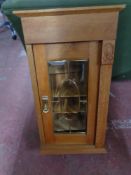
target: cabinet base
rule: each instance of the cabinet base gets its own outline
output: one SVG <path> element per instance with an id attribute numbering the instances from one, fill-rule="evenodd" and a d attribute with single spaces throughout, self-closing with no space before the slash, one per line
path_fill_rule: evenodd
<path id="1" fill-rule="evenodd" d="M 85 153 L 90 154 L 88 153 L 92 154 L 103 153 L 107 153 L 106 149 L 104 148 L 96 148 L 95 146 L 83 145 L 45 145 L 41 147 L 41 153 L 46 155 L 47 154 L 57 155 L 62 154 L 87 154 Z"/>

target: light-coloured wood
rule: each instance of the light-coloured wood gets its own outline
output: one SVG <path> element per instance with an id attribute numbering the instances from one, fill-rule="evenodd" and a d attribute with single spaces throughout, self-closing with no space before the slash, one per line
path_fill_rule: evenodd
<path id="1" fill-rule="evenodd" d="M 88 116 L 87 127 L 88 139 L 88 143 L 90 144 L 94 144 L 95 136 L 95 127 L 96 119 L 97 109 L 98 91 L 99 76 L 100 62 L 100 46 L 99 48 L 100 43 L 98 42 L 90 42 L 89 47 L 89 69 L 88 90 L 88 113 L 87 118 Z"/>
<path id="2" fill-rule="evenodd" d="M 28 57 L 28 61 L 30 70 L 30 74 L 32 82 L 32 86 L 34 97 L 35 107 L 37 115 L 37 119 L 39 132 L 41 144 L 42 146 L 45 142 L 45 138 L 43 124 L 42 116 L 41 111 L 39 96 L 38 85 L 36 74 L 35 66 L 33 54 L 32 47 L 31 45 L 26 45 L 26 49 Z"/>
<path id="3" fill-rule="evenodd" d="M 81 51 L 83 49 L 78 47 L 84 47 L 84 52 L 87 45 L 87 53 L 89 57 L 90 58 L 83 58 L 89 60 L 89 72 L 90 70 L 89 77 L 89 92 L 87 88 L 87 92 L 90 100 L 89 104 L 89 111 L 87 117 L 87 123 L 88 123 L 86 135 L 78 135 L 74 134 L 70 135 L 65 134 L 65 136 L 61 134 L 56 136 L 53 132 L 53 117 L 51 111 L 51 110 L 46 114 L 43 113 L 44 128 L 46 137 L 46 143 L 57 143 L 61 144 L 65 143 L 68 144 L 72 144 L 73 142 L 77 144 L 84 144 L 86 143 L 93 144 L 94 138 L 95 132 L 94 134 L 95 123 L 96 109 L 94 106 L 97 102 L 97 94 L 96 94 L 98 86 L 98 78 L 99 74 L 95 74 L 95 71 L 98 72 L 99 66 L 98 61 L 97 63 L 98 57 L 98 42 L 94 42 L 90 44 L 90 50 L 88 52 L 88 46 L 89 44 L 87 43 L 80 44 L 74 43 L 76 48 Z M 40 98 L 43 96 L 48 96 L 49 98 L 49 106 L 51 105 L 50 102 L 50 89 L 48 77 L 48 67 L 47 58 L 49 53 L 47 52 L 52 51 L 48 47 L 48 45 L 42 44 L 38 44 L 40 45 L 35 45 L 33 46 L 34 56 L 35 60 L 37 77 L 39 86 Z M 71 48 L 70 51 L 70 56 L 74 56 L 74 50 L 72 54 L 72 50 Z M 55 55 L 59 55 L 61 51 L 61 50 L 57 49 L 58 53 L 55 53 Z M 61 48 L 60 43 L 57 47 Z M 75 57 L 73 57 L 72 60 L 75 60 Z M 65 53 L 65 57 L 67 55 L 66 51 Z M 70 45 L 67 47 L 67 43 L 66 46 L 68 49 Z M 63 49 L 64 51 L 64 47 L 62 45 Z M 63 56 L 64 58 L 64 53 Z"/>
<path id="4" fill-rule="evenodd" d="M 22 17 L 39 16 L 44 16 L 61 15 L 76 14 L 93 13 L 99 13 L 114 12 L 118 12 L 124 9 L 127 6 L 124 4 L 119 4 L 121 5 L 117 4 L 119 5 L 98 6 L 88 7 L 82 7 L 66 8 L 59 8 L 51 9 L 29 10 L 22 10 L 14 11 L 13 13 L 18 16 Z"/>
<path id="5" fill-rule="evenodd" d="M 54 144 L 87 144 L 87 135 L 85 134 L 68 134 L 70 135 L 64 134 L 59 134 L 55 135 L 55 140 Z"/>
<path id="6" fill-rule="evenodd" d="M 115 43 L 119 11 L 125 8 L 125 5 L 114 5 L 112 6 L 87 7 L 69 8 L 63 8 L 53 9 L 18 11 L 13 13 L 22 18 L 22 23 L 25 41 L 26 44 L 33 44 L 33 46 L 27 45 L 27 49 L 33 88 L 36 104 L 36 110 L 38 114 L 38 123 L 41 141 L 42 143 L 41 148 L 41 152 L 45 154 L 53 154 L 98 153 L 106 153 L 104 146 L 105 142 L 109 98 L 109 96 L 112 68 L 114 57 Z M 48 73 L 48 60 L 65 60 L 70 60 L 87 59 L 89 62 L 88 87 L 87 92 L 88 92 L 87 129 L 87 133 L 83 134 L 56 134 L 53 130 L 53 119 L 51 103 L 51 96 Z M 42 111 L 42 96 L 48 96 L 49 113 L 43 113 Z"/>
<path id="7" fill-rule="evenodd" d="M 41 147 L 41 153 L 44 154 L 52 154 L 56 155 L 63 154 L 84 154 L 91 153 L 89 154 L 104 153 L 102 154 L 107 153 L 106 149 L 104 147 L 100 148 L 96 148 L 95 146 L 83 145 L 74 145 L 76 146 L 72 145 L 43 145 L 45 146 Z"/>
<path id="8" fill-rule="evenodd" d="M 97 122 L 96 135 L 96 139 L 95 146 L 99 148 L 104 147 L 105 141 L 106 130 L 107 122 L 108 109 L 109 99 L 110 86 L 111 80 L 112 69 L 112 65 L 102 65 L 100 69 L 100 75 L 99 90 L 98 107 L 97 118 Z"/>
<path id="9" fill-rule="evenodd" d="M 103 64 L 108 65 L 113 64 L 114 60 L 114 56 L 115 46 L 115 40 L 104 40 L 102 44 L 102 57 L 101 64 Z"/>
<path id="10" fill-rule="evenodd" d="M 97 121 L 96 138 L 96 147 L 100 147 L 104 146 L 105 142 L 106 129 L 107 123 L 108 108 L 109 100 L 110 85 L 111 81 L 112 70 L 112 66 L 114 59 L 115 41 L 108 41 L 106 40 L 102 42 L 102 48 L 101 65 L 102 63 L 100 70 L 100 76 L 99 93 L 98 108 L 97 117 Z"/>
<path id="11" fill-rule="evenodd" d="M 34 45 L 33 47 L 35 63 L 36 67 L 36 71 L 38 82 L 39 93 L 41 102 L 41 112 L 42 110 L 42 96 L 48 96 L 49 112 L 47 113 L 43 113 L 42 111 L 42 115 L 44 123 L 44 128 L 46 141 L 47 143 L 51 143 L 54 142 L 53 133 L 53 127 L 52 118 L 51 107 L 50 90 L 48 78 L 48 67 L 46 57 L 45 49 L 44 45 Z"/>
<path id="12" fill-rule="evenodd" d="M 46 51 L 46 56 L 48 60 L 58 60 L 69 59 L 69 60 L 73 59 L 77 59 L 79 60 L 84 58 L 88 58 L 89 54 L 88 46 L 88 42 L 79 42 L 75 43 L 69 43 L 47 44 L 45 45 Z"/>
<path id="13" fill-rule="evenodd" d="M 118 12 L 113 12 L 111 13 L 87 14 L 81 14 L 54 16 L 33 17 L 26 17 L 22 18 L 22 23 L 24 35 L 25 43 L 29 44 L 32 43 L 51 43 L 79 41 L 101 40 L 114 40 L 116 37 L 117 21 L 116 23 L 118 16 Z"/>

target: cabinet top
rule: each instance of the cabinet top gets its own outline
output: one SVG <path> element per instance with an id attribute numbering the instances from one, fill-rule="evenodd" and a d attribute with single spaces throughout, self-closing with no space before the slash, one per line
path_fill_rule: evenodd
<path id="1" fill-rule="evenodd" d="M 61 15 L 76 14 L 93 13 L 101 13 L 114 12 L 118 12 L 124 9 L 127 6 L 124 4 L 121 4 L 117 5 L 113 5 L 97 6 L 80 7 L 68 8 L 63 8 L 47 9 L 31 10 L 21 10 L 13 11 L 14 14 L 20 17 L 25 17 L 40 16 L 44 16 Z"/>

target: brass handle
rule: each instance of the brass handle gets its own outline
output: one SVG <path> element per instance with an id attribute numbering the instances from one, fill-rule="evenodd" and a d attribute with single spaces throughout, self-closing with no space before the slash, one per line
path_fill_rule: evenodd
<path id="1" fill-rule="evenodd" d="M 44 113 L 48 113 L 49 112 L 48 103 L 48 96 L 42 96 L 42 101 L 43 111 Z"/>

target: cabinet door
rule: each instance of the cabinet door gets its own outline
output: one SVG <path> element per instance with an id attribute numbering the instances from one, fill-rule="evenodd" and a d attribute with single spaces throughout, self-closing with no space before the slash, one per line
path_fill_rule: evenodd
<path id="1" fill-rule="evenodd" d="M 99 58 L 98 60 L 99 52 L 99 42 L 93 42 L 89 43 L 85 42 L 79 42 L 81 43 L 59 44 L 41 44 L 33 46 L 34 57 L 36 68 L 37 77 L 41 107 L 42 117 L 45 136 L 46 143 L 67 144 L 94 144 L 95 132 L 96 113 L 97 107 L 98 82 L 99 76 Z"/>

